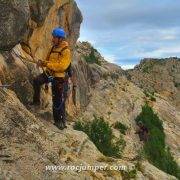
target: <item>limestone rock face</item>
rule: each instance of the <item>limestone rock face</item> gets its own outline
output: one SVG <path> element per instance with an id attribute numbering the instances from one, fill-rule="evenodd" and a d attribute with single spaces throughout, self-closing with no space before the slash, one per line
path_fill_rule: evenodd
<path id="1" fill-rule="evenodd" d="M 8 0 L 1 0 L 0 3 L 0 25 L 1 23 L 0 30 L 0 49 L 9 49 L 16 45 L 18 42 L 22 40 L 26 32 L 27 34 L 28 24 L 28 20 L 30 16 L 28 1 L 29 0 L 23 0 L 25 1 L 20 0 L 16 0 L 12 1 Z"/>
<path id="2" fill-rule="evenodd" d="M 126 79 L 126 77 L 120 76 L 118 79 L 114 80 L 110 77 L 107 79 L 101 79 L 97 86 L 92 90 L 91 88 L 91 95 L 90 102 L 82 116 L 78 117 L 83 121 L 90 121 L 93 119 L 93 115 L 96 115 L 98 117 L 102 117 L 112 125 L 117 122 L 120 122 L 126 125 L 128 129 L 125 135 L 121 134 L 117 130 L 113 128 L 113 132 L 117 138 L 122 135 L 126 143 L 125 149 L 122 154 L 122 159 L 124 160 L 131 161 L 135 163 L 137 157 L 143 146 L 143 143 L 140 142 L 138 137 L 135 133 L 137 127 L 135 121 L 135 119 L 140 112 L 142 107 L 147 99 L 145 95 L 142 90 Z M 178 164 L 179 164 L 179 138 L 180 118 L 178 109 L 166 100 L 160 95 L 156 94 L 156 102 L 149 102 L 149 104 L 158 115 L 163 123 L 164 130 L 166 137 L 166 142 L 169 147 L 172 154 Z M 142 172 L 137 174 L 137 178 L 142 179 L 176 179 L 176 178 L 166 174 L 155 167 L 148 162 L 142 162 L 140 171 Z"/>
<path id="3" fill-rule="evenodd" d="M 169 146 L 174 157 L 177 163 L 180 165 L 180 158 L 179 145 L 180 133 L 179 135 L 180 127 L 180 111 L 174 106 L 172 106 L 172 104 L 162 98 L 162 96 L 158 96 L 160 97 L 156 97 L 156 102 L 153 103 L 153 108 L 163 122 L 164 131 L 166 135 L 166 142 L 168 146 Z"/>
<path id="4" fill-rule="evenodd" d="M 78 42 L 76 45 L 73 57 L 73 61 L 72 65 L 77 79 L 77 90 L 76 88 L 77 93 L 76 97 L 77 101 L 77 105 L 76 108 L 72 106 L 73 102 L 69 104 L 69 109 L 72 109 L 70 113 L 73 111 L 78 111 L 78 109 L 83 109 L 89 104 L 90 100 L 90 98 L 92 95 L 91 89 L 93 89 L 97 86 L 99 85 L 100 80 L 108 77 L 109 76 L 114 77 L 112 78 L 117 78 L 125 72 L 118 66 L 113 64 L 106 61 L 96 49 L 95 52 L 95 56 L 100 63 L 101 61 L 100 65 L 95 63 L 90 63 L 86 62 L 85 57 L 90 55 L 92 49 L 94 49 L 94 48 L 90 43 L 86 42 Z"/>
<path id="5" fill-rule="evenodd" d="M 133 82 L 141 88 L 147 91 L 154 92 L 156 92 L 162 95 L 170 101 L 174 103 L 174 105 L 178 107 L 179 110 L 180 106 L 180 60 L 177 58 L 168 58 L 166 59 L 146 59 L 142 60 L 140 64 L 138 65 L 132 70 L 127 71 L 131 78 L 132 83 Z"/>
<path id="6" fill-rule="evenodd" d="M 131 83 L 124 77 L 119 77 L 118 80 L 114 80 L 109 77 L 108 80 L 101 80 L 96 88 L 92 92 L 92 94 L 89 105 L 87 106 L 86 110 L 81 118 L 85 121 L 90 121 L 93 119 L 93 115 L 96 115 L 98 117 L 102 117 L 112 125 L 117 122 L 120 122 L 124 124 L 129 128 L 127 134 L 122 136 L 126 142 L 126 146 L 124 151 L 122 155 L 124 159 L 132 160 L 136 157 L 138 152 L 142 146 L 139 142 L 139 139 L 137 135 L 135 135 L 136 124 L 134 120 L 141 111 L 141 107 L 144 103 L 144 95 L 142 91 Z M 119 137 L 119 131 L 113 129 L 114 133 Z"/>
<path id="7" fill-rule="evenodd" d="M 79 37 L 79 33 L 80 25 L 82 21 L 82 17 L 81 13 L 76 4 L 74 1 L 65 0 L 63 1 L 56 0 L 53 5 L 50 9 L 42 26 L 38 27 L 36 23 L 31 22 L 31 26 L 30 26 L 33 30 L 33 32 L 31 36 L 28 41 L 29 41 L 30 47 L 32 48 L 32 52 L 35 57 L 39 59 L 45 59 L 47 55 L 48 51 L 51 47 L 51 41 L 52 37 L 51 33 L 54 27 L 59 27 L 59 26 L 64 28 L 67 33 L 67 38 L 70 45 L 73 50 L 74 45 L 75 46 L 77 38 Z"/>
<path id="8" fill-rule="evenodd" d="M 33 1 L 29 0 L 30 14 L 32 20 L 36 22 L 39 26 L 42 25 L 48 13 L 51 6 L 53 5 L 54 1 L 52 0 L 39 0 Z"/>
<path id="9" fill-rule="evenodd" d="M 93 58 L 94 56 L 95 60 L 96 58 L 98 63 L 92 63 L 88 62 L 92 69 L 96 69 L 100 76 L 102 76 L 106 74 L 114 73 L 123 74 L 125 73 L 120 66 L 118 66 L 114 64 L 110 63 L 106 60 L 105 59 L 89 42 L 77 42 L 76 46 L 76 50 L 78 54 L 82 57 L 82 61 L 83 59 L 86 63 L 86 57 L 90 56 L 92 52 L 93 54 Z M 97 66 L 98 65 L 100 66 Z"/>
<path id="10" fill-rule="evenodd" d="M 80 11 L 74 1 L 62 1 L 58 0 L 54 1 L 50 0 L 42 1 L 20 1 L 1 1 L 0 4 L 2 10 L 1 12 L 2 14 L 0 20 L 2 25 L 0 28 L 0 48 L 4 50 L 4 46 L 8 51 L 1 51 L 1 60 L 2 62 L 0 74 L 0 79 L 3 84 L 12 84 L 11 89 L 15 91 L 19 99 L 25 104 L 32 100 L 32 81 L 33 77 L 43 71 L 36 69 L 36 66 L 28 62 L 28 60 L 34 61 L 38 59 L 45 59 L 46 56 L 51 45 L 51 32 L 53 28 L 59 26 L 63 27 L 66 31 L 68 40 L 73 51 L 73 48 L 79 35 L 79 31 L 80 25 L 82 21 L 82 16 Z M 25 47 L 21 48 L 21 45 L 17 44 L 21 41 L 26 43 Z M 45 104 L 50 100 L 43 98 L 45 102 L 42 103 Z M 6 13 L 10 11 L 10 15 Z M 23 50 L 28 49 L 26 52 Z"/>
<path id="11" fill-rule="evenodd" d="M 155 97 L 156 101 L 150 104 L 151 105 L 162 121 L 164 129 L 166 136 L 166 143 L 170 148 L 173 155 L 175 159 L 178 164 L 180 163 L 179 144 L 180 135 L 179 137 L 180 124 L 180 90 L 179 86 L 180 82 L 180 59 L 173 57 L 175 58 L 157 59 L 146 59 L 142 60 L 140 64 L 133 69 L 127 71 L 127 74 L 130 75 L 130 80 L 145 91 L 150 92 L 154 92 Z"/>
<path id="12" fill-rule="evenodd" d="M 82 15 L 74 1 L 64 0 L 63 1 L 57 0 L 56 1 L 50 0 L 39 0 L 33 1 L 27 0 L 23 1 L 19 0 L 9 1 L 1 0 L 0 5 L 1 12 L 0 17 L 1 15 L 0 21 L 1 25 L 0 30 L 0 48 L 4 50 L 8 50 L 12 48 L 21 41 L 24 41 L 32 46 L 35 55 L 37 50 L 38 56 L 40 54 L 39 58 L 43 58 L 47 55 L 47 50 L 51 45 L 51 32 L 54 27 L 60 26 L 66 29 L 68 39 L 72 47 L 75 45 L 76 41 L 79 36 L 79 31 L 80 25 L 82 21 Z M 41 47 L 41 54 L 37 48 L 38 48 L 44 44 L 46 44 L 45 50 L 43 51 L 43 47 Z M 30 36 L 31 39 L 29 43 Z"/>
<path id="13" fill-rule="evenodd" d="M 145 83 L 145 80 L 138 77 L 142 72 L 136 69 L 127 73 L 131 76 L 132 83 L 124 76 L 127 72 L 123 71 L 120 67 L 106 61 L 97 50 L 95 50 L 89 42 L 76 42 L 79 36 L 79 31 L 82 20 L 82 15 L 74 0 L 54 0 L 19 1 L 1 0 L 0 4 L 1 14 L 0 22 L 2 26 L 0 28 L 0 49 L 8 49 L 0 51 L 0 85 L 10 84 L 9 91 L 6 87 L 0 90 L 0 179 L 83 179 L 123 179 L 123 172 L 115 171 L 100 171 L 96 172 L 90 171 L 60 171 L 54 172 L 46 169 L 46 166 L 57 165 L 105 165 L 109 166 L 114 165 L 124 165 L 128 167 L 135 165 L 138 152 L 142 147 L 138 137 L 135 133 L 136 125 L 134 119 L 141 111 L 141 106 L 144 105 L 146 98 L 142 90 L 150 87 L 157 90 L 156 97 L 158 101 L 150 103 L 162 120 L 166 135 L 166 142 L 170 147 L 174 157 L 179 158 L 178 150 L 179 128 L 179 112 L 177 108 L 168 99 L 177 97 L 179 80 L 179 61 L 167 61 L 165 66 L 158 66 L 152 71 L 157 73 L 161 72 L 163 75 L 154 76 L 164 81 L 165 74 L 168 81 L 163 87 Z M 61 131 L 54 126 L 51 114 L 51 94 L 45 94 L 42 90 L 42 95 L 44 106 L 49 105 L 49 109 L 34 110 L 28 111 L 25 106 L 32 98 L 32 78 L 41 72 L 33 63 L 28 62 L 28 60 L 44 59 L 51 45 L 51 32 L 53 28 L 61 25 L 66 31 L 68 41 L 72 50 L 73 58 L 72 66 L 77 79 L 76 100 L 76 107 L 73 101 L 73 93 L 70 93 L 70 97 L 67 101 L 67 110 L 71 118 L 68 122 L 68 129 Z M 126 146 L 122 155 L 122 159 L 114 159 L 103 156 L 89 139 L 85 133 L 73 130 L 73 123 L 79 119 L 88 120 L 92 120 L 93 114 L 104 117 L 111 125 L 118 121 L 130 127 L 124 136 L 120 132 L 113 128 L 113 132 L 117 138 L 122 135 L 126 142 Z M 143 162 L 141 168 L 137 172 L 137 178 L 142 179 L 174 179 L 156 168 L 147 162 Z M 86 61 L 88 56 L 93 56 L 98 63 L 90 63 Z M 25 47 L 19 44 L 19 40 L 29 45 L 29 50 L 25 51 Z M 171 96 L 163 93 L 166 88 L 174 94 Z M 153 74 L 150 73 L 142 76 L 152 78 Z"/>
<path id="14" fill-rule="evenodd" d="M 67 177 L 75 179 L 98 178 L 104 179 L 110 175 L 105 172 L 82 171 L 78 172 L 74 170 L 70 170 L 64 171 L 58 170 L 55 172 L 52 170 L 46 170 L 46 166 L 68 166 L 75 165 L 73 166 L 103 165 L 108 165 L 108 163 L 101 162 L 100 159 L 105 158 L 97 149 L 85 134 L 81 132 L 75 131 L 70 127 L 66 130 L 60 132 L 57 128 L 47 121 L 39 120 L 24 107 L 17 98 L 14 93 L 8 90 L 0 90 L 0 111 L 1 115 L 0 120 L 1 125 L 0 130 L 0 179 L 5 179 L 8 177 L 11 179 L 63 179 Z M 117 171 L 113 178 L 121 178 L 121 173 Z M 118 160 L 114 160 L 114 164 L 118 164 Z M 127 161 L 125 165 L 128 165 Z"/>
<path id="15" fill-rule="evenodd" d="M 156 180 L 157 179 L 164 179 L 171 180 L 175 180 L 176 178 L 170 175 L 168 175 L 162 171 L 161 171 L 155 167 L 151 165 L 151 164 L 146 161 L 144 161 L 141 166 L 141 168 L 140 168 L 144 175 L 145 173 L 147 177 L 148 175 L 148 179 Z"/>
<path id="16" fill-rule="evenodd" d="M 5 52 L 0 56 L 1 62 L 0 78 L 3 85 L 9 85 L 9 88 L 13 90 L 21 101 L 22 102 L 26 104 L 26 103 L 31 101 L 32 99 L 32 85 L 31 85 L 33 77 L 39 73 L 34 64 L 30 63 L 27 62 L 18 57 L 16 53 L 18 53 L 19 54 L 22 50 L 19 44 L 15 47 L 14 47 L 12 52 Z"/>
<path id="17" fill-rule="evenodd" d="M 95 171 L 90 170 L 77 172 L 77 171 L 72 169 L 63 171 L 58 169 L 51 170 L 55 166 L 59 167 L 86 166 L 106 166 L 108 170 L 111 167 L 124 166 L 130 169 L 136 165 L 126 160 L 110 158 L 106 157 L 99 152 L 95 146 L 83 132 L 79 132 L 72 129 L 72 124 L 68 125 L 68 129 L 61 131 L 56 128 L 50 121 L 36 117 L 26 109 L 24 105 L 21 103 L 13 92 L 9 90 L 4 90 L 0 89 L 0 114 L 1 112 L 0 121 L 1 124 L 0 129 L 0 178 L 3 179 L 9 178 L 14 179 L 75 179 L 79 180 L 90 179 L 100 179 L 104 180 L 109 179 L 124 179 L 123 176 L 122 171 L 113 170 L 101 171 Z M 137 173 L 137 178 L 158 180 L 159 178 L 168 179 L 177 179 L 159 170 L 147 162 L 146 164 L 142 164 L 140 169 Z"/>

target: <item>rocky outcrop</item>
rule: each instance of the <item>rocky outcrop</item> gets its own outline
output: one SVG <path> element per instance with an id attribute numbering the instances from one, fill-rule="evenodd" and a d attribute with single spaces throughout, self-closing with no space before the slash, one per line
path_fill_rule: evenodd
<path id="1" fill-rule="evenodd" d="M 117 130 L 113 128 L 114 133 L 117 138 L 121 135 L 125 141 L 126 145 L 124 150 L 122 154 L 122 159 L 125 160 L 130 161 L 136 164 L 137 162 L 137 158 L 142 149 L 143 145 L 144 144 L 139 141 L 139 137 L 135 133 L 137 127 L 135 121 L 135 119 L 141 111 L 141 108 L 147 101 L 163 122 L 163 126 L 166 137 L 166 144 L 169 146 L 173 156 L 177 163 L 179 164 L 179 143 L 178 141 L 180 137 L 178 132 L 180 127 L 179 122 L 180 118 L 178 109 L 166 100 L 165 100 L 163 96 L 156 94 L 156 101 L 152 101 L 147 98 L 142 89 L 139 88 L 122 76 L 115 80 L 110 76 L 106 79 L 101 79 L 97 86 L 92 90 L 91 88 L 91 95 L 90 102 L 87 107 L 85 112 L 78 118 L 84 121 L 91 121 L 94 119 L 93 116 L 102 117 L 113 126 L 116 122 L 120 122 L 128 127 L 126 134 L 124 135 Z M 141 166 L 140 170 L 142 174 L 137 174 L 137 178 L 142 179 L 146 178 L 149 179 L 168 179 L 175 178 L 166 174 L 147 162 L 140 162 Z M 143 173 L 143 177 L 141 176 Z"/>
<path id="2" fill-rule="evenodd" d="M 176 179 L 172 176 L 168 175 L 162 171 L 161 171 L 154 166 L 149 163 L 146 161 L 144 161 L 141 166 L 140 168 L 143 174 L 145 174 L 148 178 L 149 179 L 167 179 L 169 180 L 173 179 L 171 180 Z M 142 179 L 144 178 L 140 177 L 138 178 Z"/>
<path id="3" fill-rule="evenodd" d="M 133 82 L 138 86 L 146 91 L 151 92 L 155 92 L 162 95 L 165 98 L 170 101 L 179 109 L 180 107 L 180 60 L 177 58 L 168 58 L 166 59 L 146 59 L 142 60 L 140 64 L 138 65 L 132 70 L 127 71 L 130 78 L 132 82 Z"/>
<path id="4" fill-rule="evenodd" d="M 76 51 L 81 57 L 83 61 L 87 62 L 90 67 L 95 70 L 96 68 L 97 73 L 102 77 L 106 75 L 112 75 L 114 73 L 118 73 L 116 74 L 121 75 L 125 73 L 121 67 L 112 63 L 110 63 L 106 60 L 105 59 L 89 42 L 78 42 L 76 45 Z M 93 61 L 92 59 L 92 62 L 87 60 L 88 58 L 92 58 L 96 59 Z"/>
<path id="5" fill-rule="evenodd" d="M 0 76 L 2 84 L 6 85 L 10 85 L 9 89 L 10 88 L 15 91 L 21 102 L 27 102 L 31 100 L 32 96 L 32 87 L 30 83 L 30 79 L 33 77 L 30 78 L 31 74 L 27 66 L 19 59 L 13 54 L 7 52 L 2 54 L 0 58 L 1 64 L 1 70 L 0 72 L 1 76 Z"/>
<path id="6" fill-rule="evenodd" d="M 180 133 L 179 135 L 180 127 L 180 112 L 177 108 L 167 101 L 161 96 L 156 96 L 156 102 L 153 103 L 153 108 L 163 122 L 164 131 L 166 135 L 166 142 L 168 146 L 169 146 L 174 157 L 177 163 L 180 165 L 180 158 L 179 145 Z"/>
<path id="7" fill-rule="evenodd" d="M 64 1 L 60 1 L 56 0 L 53 5 L 50 9 L 49 12 L 46 17 L 45 21 L 42 26 L 38 27 L 36 23 L 32 22 L 30 26 L 33 30 L 33 32 L 29 40 L 29 44 L 32 50 L 32 54 L 38 59 L 45 59 L 47 55 L 48 51 L 46 50 L 50 49 L 51 45 L 51 33 L 54 27 L 56 27 L 60 26 L 64 28 L 67 33 L 67 37 L 68 41 L 69 42 L 72 49 L 75 46 L 77 38 L 79 37 L 79 33 L 80 25 L 82 21 L 82 16 L 75 2 L 73 1 L 66 0 Z"/>
<path id="8" fill-rule="evenodd" d="M 92 165 L 115 166 L 124 165 L 129 168 L 134 167 L 137 163 L 136 158 L 139 151 L 142 147 L 138 137 L 135 133 L 136 125 L 134 119 L 141 111 L 141 107 L 147 99 L 141 88 L 137 87 L 124 76 L 126 72 L 116 65 L 109 63 L 102 57 L 98 51 L 87 42 L 79 42 L 75 45 L 79 34 L 79 30 L 82 19 L 81 13 L 73 0 L 53 0 L 21 1 L 16 0 L 14 1 L 1 1 L 0 6 L 2 15 L 0 19 L 2 25 L 0 28 L 0 49 L 2 49 L 0 56 L 0 84 L 9 84 L 11 91 L 6 88 L 0 89 L 0 140 L 0 179 L 68 179 L 109 179 L 123 179 L 127 176 L 128 172 L 116 171 L 84 171 L 78 172 L 73 170 L 61 171 L 46 170 L 46 166 L 62 165 L 67 167 L 69 165 Z M 28 60 L 44 59 L 51 44 L 51 31 L 55 26 L 60 26 L 64 27 L 67 33 L 67 38 L 70 44 L 73 54 L 73 68 L 77 79 L 76 100 L 76 107 L 72 101 L 73 95 L 72 93 L 67 101 L 68 107 L 67 109 L 70 116 L 68 123 L 68 129 L 60 131 L 53 125 L 51 113 L 50 94 L 42 94 L 44 104 L 41 108 L 48 106 L 47 109 L 34 110 L 28 111 L 25 106 L 32 98 L 32 77 L 40 73 L 33 63 L 28 62 Z M 88 137 L 84 133 L 73 130 L 74 121 L 81 119 L 85 121 L 91 121 L 94 114 L 101 116 L 112 125 L 118 121 L 128 126 L 128 132 L 124 135 L 113 128 L 113 132 L 116 137 L 122 136 L 127 143 L 122 155 L 122 159 L 109 158 L 102 155 Z M 179 130 L 179 124 L 173 125 L 173 121 L 178 122 L 179 118 L 179 113 L 161 94 L 156 94 L 157 98 L 157 102 L 150 102 L 152 106 L 160 116 L 164 122 L 165 132 L 167 136 L 167 144 L 171 147 L 174 157 L 178 158 L 178 134 L 173 130 Z M 164 173 L 147 162 L 142 162 L 142 167 L 136 170 L 138 179 L 176 179 Z M 22 21 L 17 26 L 16 21 Z M 175 115 L 175 119 L 172 119 L 171 115 Z M 10 16 L 6 13 L 10 11 Z M 175 75 L 179 71 L 174 71 Z M 174 81 L 178 84 L 178 79 Z M 173 85 L 170 83 L 169 88 Z"/>
<path id="9" fill-rule="evenodd" d="M 28 0 L 23 0 L 25 1 L 20 0 L 16 0 L 12 1 L 8 0 L 1 0 L 0 3 L 0 25 L 1 23 L 0 30 L 0 49 L 3 50 L 7 50 L 14 47 L 20 41 L 21 41 L 27 32 L 28 28 L 28 20 L 30 16 L 30 11 L 29 9 Z"/>
<path id="10" fill-rule="evenodd" d="M 157 59 L 145 59 L 141 61 L 139 65 L 137 65 L 134 69 L 126 71 L 128 79 L 135 84 L 141 88 L 144 92 L 148 92 L 154 96 L 154 102 L 151 102 L 150 104 L 163 122 L 163 125 L 166 136 L 166 143 L 170 148 L 173 155 L 178 163 L 179 165 L 179 145 L 178 141 L 179 137 L 180 120 L 179 111 L 180 95 L 179 97 L 180 91 L 179 85 L 180 81 L 180 59 L 173 57 L 175 58 Z"/>
<path id="11" fill-rule="evenodd" d="M 90 99 L 92 95 L 92 89 L 93 89 L 97 86 L 101 79 L 107 79 L 107 77 L 111 77 L 115 79 L 116 79 L 123 74 L 124 74 L 124 71 L 118 66 L 113 64 L 106 61 L 96 49 L 95 52 L 95 57 L 100 64 L 87 62 L 85 57 L 88 57 L 91 53 L 92 48 L 94 51 L 94 48 L 90 43 L 86 42 L 78 42 L 76 45 L 73 57 L 73 63 L 72 63 L 74 74 L 75 72 L 77 88 L 76 89 L 76 107 L 73 105 L 71 97 L 72 97 L 72 94 L 70 95 L 69 102 L 68 110 L 69 114 L 73 115 L 74 116 L 78 112 L 85 110 L 87 106 L 90 102 Z"/>
<path id="12" fill-rule="evenodd" d="M 80 24 L 82 21 L 82 16 L 75 2 L 67 0 L 61 1 L 45 0 L 39 1 L 41 0 L 31 1 L 26 0 L 24 1 L 19 0 L 11 1 L 6 1 L 2 0 L 0 3 L 1 15 L 0 21 L 1 25 L 0 30 L 0 44 L 1 50 L 9 50 L 13 48 L 17 44 L 22 41 L 29 43 L 29 37 L 30 39 L 30 43 L 31 47 L 34 51 L 34 55 L 39 47 L 43 50 L 42 44 L 47 44 L 46 50 L 41 53 L 44 54 L 38 58 L 46 57 L 47 52 L 47 48 L 50 47 L 51 33 L 50 33 L 54 27 L 59 26 L 64 27 L 68 34 L 68 38 L 71 45 L 73 47 L 76 41 L 79 36 L 79 32 Z"/>
<path id="13" fill-rule="evenodd" d="M 68 35 L 67 37 L 71 47 L 73 49 L 77 39 L 79 35 L 79 30 L 82 19 L 81 13 L 78 8 L 74 1 L 53 1 L 50 0 L 46 1 L 24 1 L 22 4 L 22 1 L 1 1 L 0 4 L 2 11 L 2 15 L 0 19 L 2 25 L 0 31 L 2 43 L 0 43 L 1 54 L 1 58 L 2 64 L 0 73 L 1 83 L 11 85 L 11 89 L 15 91 L 19 99 L 25 104 L 32 100 L 32 85 L 31 85 L 33 77 L 36 76 L 39 71 L 33 64 L 28 62 L 28 60 L 34 61 L 38 59 L 44 59 L 51 45 L 51 32 L 54 27 L 60 26 L 64 27 Z M 24 42 L 23 46 L 18 44 L 20 42 Z M 47 104 L 48 99 L 47 98 L 43 104 Z M 5 13 L 11 12 L 11 16 Z M 14 22 L 20 22 L 17 24 Z M 21 46 L 24 48 L 22 50 Z"/>
<path id="14" fill-rule="evenodd" d="M 60 170 L 54 171 L 46 167 L 53 166 L 68 166 L 82 165 L 86 166 L 91 165 L 104 165 L 109 163 L 100 162 L 100 159 L 104 157 L 97 149 L 84 133 L 73 130 L 69 128 L 63 132 L 59 130 L 49 122 L 38 119 L 32 114 L 22 105 L 13 92 L 0 90 L 0 111 L 1 115 L 0 120 L 1 125 L 0 130 L 0 179 L 4 179 L 8 178 L 13 179 L 63 179 L 67 177 L 75 179 L 84 179 L 89 178 L 93 179 L 93 177 L 104 179 L 103 177 L 109 177 L 108 173 L 104 172 L 99 173 L 99 172 L 84 171 L 78 172 L 74 170 L 66 170 L 62 171 Z M 117 178 L 121 176 L 120 171 L 113 175 Z M 118 161 L 114 160 L 115 165 Z"/>
<path id="15" fill-rule="evenodd" d="M 52 0 L 39 0 L 33 1 L 29 0 L 28 3 L 29 1 L 29 5 L 31 20 L 32 20 L 37 23 L 38 26 L 41 26 L 44 22 L 47 15 L 49 11 L 49 10 L 54 3 L 54 1 Z"/>
<path id="16" fill-rule="evenodd" d="M 79 132 L 72 129 L 72 124 L 68 124 L 68 129 L 60 131 L 53 125 L 50 119 L 46 120 L 34 115 L 28 111 L 22 103 L 21 103 L 13 92 L 9 90 L 4 90 L 0 89 L 0 111 L 1 115 L 0 120 L 1 125 L 0 130 L 0 178 L 4 179 L 8 178 L 13 179 L 68 179 L 103 179 L 101 180 L 110 179 L 124 179 L 123 176 L 128 177 L 128 169 L 131 170 L 135 166 L 134 162 L 129 162 L 126 160 L 110 158 L 106 157 L 99 152 L 95 146 L 83 132 Z M 164 173 L 147 162 L 142 164 L 140 168 L 137 172 L 137 178 L 144 179 L 175 179 L 175 178 Z M 72 166 L 95 167 L 100 166 L 108 168 L 106 170 L 99 170 L 95 171 L 91 170 L 74 170 Z M 118 170 L 112 170 L 109 168 L 116 167 L 114 168 L 125 166 L 125 170 L 118 171 Z M 129 89 L 136 88 L 131 84 L 129 84 L 128 91 L 132 91 Z M 59 170 L 60 167 L 70 168 L 67 170 Z M 137 100 L 135 107 L 142 101 Z M 124 121 L 129 124 L 126 120 L 126 118 L 120 118 Z M 113 113 L 112 117 L 116 115 Z"/>
<path id="17" fill-rule="evenodd" d="M 132 160 L 136 158 L 137 154 L 143 145 L 139 143 L 138 137 L 135 133 L 136 128 L 136 124 L 134 120 L 141 111 L 141 106 L 143 106 L 145 102 L 145 97 L 142 91 L 132 83 L 128 81 L 125 77 L 120 77 L 116 80 L 114 80 L 109 76 L 107 80 L 103 80 L 103 79 L 99 82 L 97 87 L 93 90 L 91 100 L 85 111 L 81 117 L 82 121 L 90 121 L 93 119 L 93 115 L 96 115 L 98 117 L 102 117 L 112 125 L 116 123 L 116 122 L 120 122 L 124 124 L 128 127 L 128 131 L 126 135 L 121 134 L 120 134 L 118 130 L 114 129 L 113 130 L 117 137 L 121 135 L 123 136 L 126 142 L 126 146 L 124 151 L 122 155 L 124 159 L 128 160 Z"/>

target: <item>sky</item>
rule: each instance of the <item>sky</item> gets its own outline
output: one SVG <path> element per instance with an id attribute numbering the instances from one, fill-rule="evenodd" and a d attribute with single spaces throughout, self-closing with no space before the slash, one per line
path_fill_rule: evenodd
<path id="1" fill-rule="evenodd" d="M 153 58 L 178 57 L 180 56 L 180 0 L 126 0 L 76 0 L 77 4 L 81 11 L 83 16 L 83 22 L 81 26 L 80 36 L 79 41 L 88 41 L 109 61 L 119 65 L 125 69 L 132 68 L 139 63 L 141 59 L 150 57 Z"/>

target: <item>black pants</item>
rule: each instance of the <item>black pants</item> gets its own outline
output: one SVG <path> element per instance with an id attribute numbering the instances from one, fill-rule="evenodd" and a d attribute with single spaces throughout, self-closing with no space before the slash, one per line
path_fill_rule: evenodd
<path id="1" fill-rule="evenodd" d="M 63 94 L 64 94 L 64 84 L 65 82 L 63 78 L 59 78 L 55 77 L 52 82 L 52 92 L 53 110 L 53 116 L 55 123 L 59 123 L 58 124 L 61 122 L 65 123 L 66 119 L 65 106 L 65 98 Z M 33 80 L 33 84 L 34 92 L 33 101 L 36 105 L 36 103 L 40 103 L 40 96 L 41 86 L 44 84 L 49 83 L 47 75 L 44 73 L 42 73 Z"/>

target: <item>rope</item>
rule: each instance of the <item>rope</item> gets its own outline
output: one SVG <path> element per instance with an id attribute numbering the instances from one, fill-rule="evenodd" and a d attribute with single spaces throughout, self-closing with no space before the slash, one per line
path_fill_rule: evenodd
<path id="1" fill-rule="evenodd" d="M 10 83 L 12 84 L 4 84 L 0 85 L 0 89 L 1 87 L 2 89 L 11 87 L 15 82 Z"/>
<path id="2" fill-rule="evenodd" d="M 36 64 L 36 62 L 31 60 L 24 57 L 19 54 L 17 54 L 14 50 L 10 51 L 15 55 L 22 61 L 24 62 L 22 63 L 27 62 L 29 62 L 35 64 Z"/>
<path id="3" fill-rule="evenodd" d="M 31 47 L 27 44 L 25 43 L 21 43 L 24 45 L 28 47 L 30 51 L 30 54 L 29 54 L 34 61 L 35 61 L 35 59 L 32 53 Z M 48 78 L 49 76 L 46 72 L 43 67 L 41 67 L 43 72 L 44 73 L 45 73 Z"/>
<path id="4" fill-rule="evenodd" d="M 13 53 L 20 59 L 21 59 L 22 62 L 25 63 L 23 62 L 28 62 L 32 63 L 37 64 L 37 62 L 34 57 L 32 53 L 31 47 L 27 44 L 23 42 L 21 44 L 21 48 L 22 46 L 22 45 L 27 47 L 29 50 L 29 52 L 25 51 L 22 47 L 22 49 L 34 60 L 28 59 L 25 57 L 24 57 L 16 52 L 14 51 L 16 50 L 12 49 L 12 53 Z M 44 72 L 46 76 L 49 77 L 49 76 L 46 71 L 45 71 L 43 67 L 41 67 L 41 68 L 43 72 L 43 74 Z"/>
<path id="5" fill-rule="evenodd" d="M 13 84 L 7 84 L 3 85 L 0 85 L 0 88 L 7 88 L 11 86 Z"/>
<path id="6" fill-rule="evenodd" d="M 35 64 L 37 64 L 37 62 L 34 57 L 32 53 L 31 48 L 28 44 L 24 43 L 21 43 L 21 46 L 24 51 L 32 58 L 32 60 L 28 58 L 24 57 L 17 52 L 16 53 L 14 49 L 13 48 L 11 52 L 20 59 L 23 63 L 25 62 L 29 62 Z M 41 67 L 42 70 L 45 75 L 47 76 L 49 84 L 50 83 L 52 83 L 53 79 L 53 77 L 48 75 L 46 71 L 45 71 L 43 67 Z M 22 45 L 26 46 L 29 50 L 29 52 L 27 52 L 27 51 L 23 49 Z M 45 87 L 45 92 L 48 93 L 48 84 L 46 84 Z"/>

